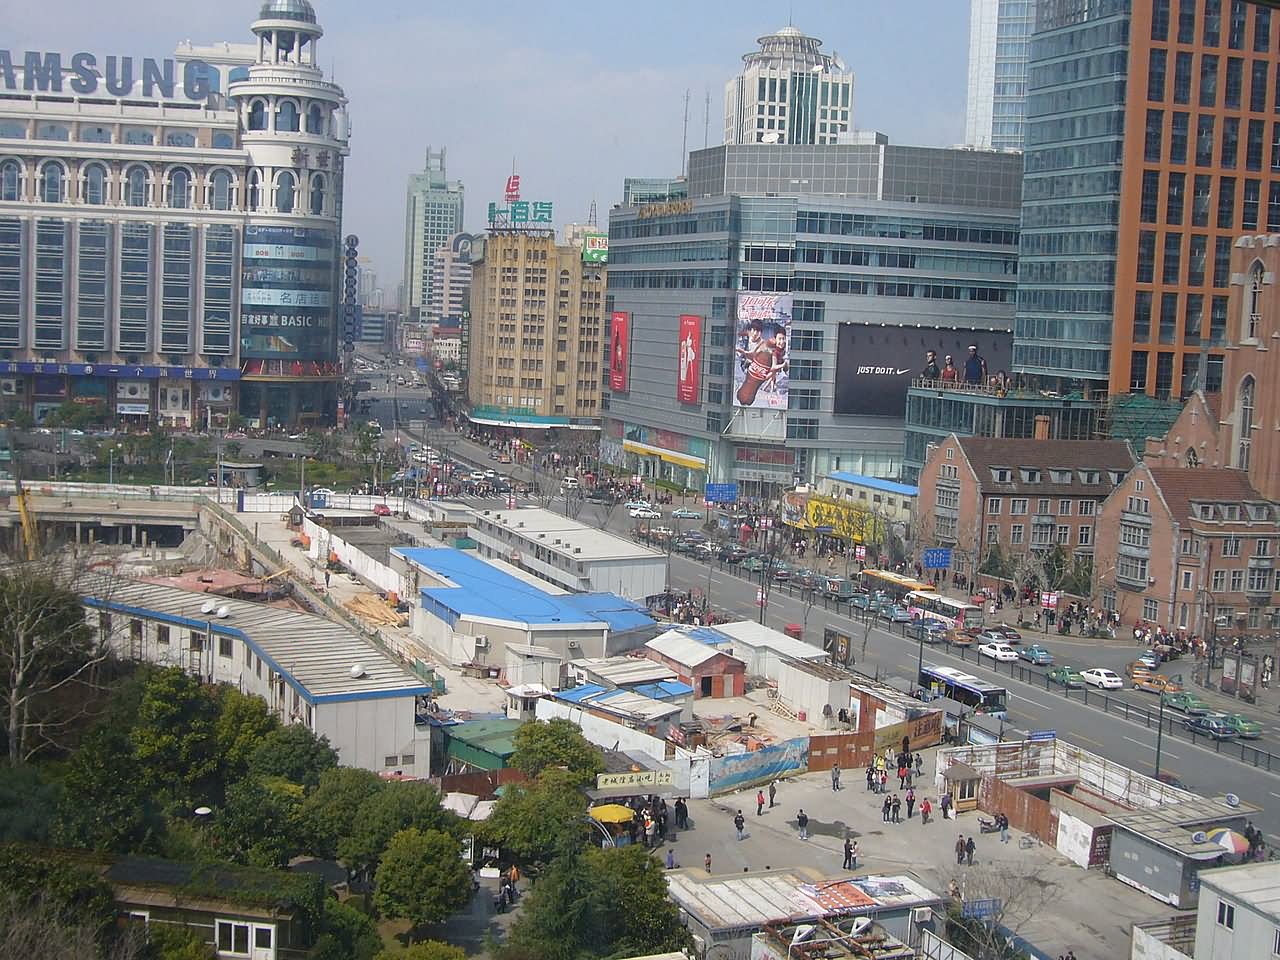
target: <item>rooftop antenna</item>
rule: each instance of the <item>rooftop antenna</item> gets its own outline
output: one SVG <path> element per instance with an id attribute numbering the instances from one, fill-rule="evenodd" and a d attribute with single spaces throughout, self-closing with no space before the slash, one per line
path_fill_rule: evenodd
<path id="1" fill-rule="evenodd" d="M 683 127 L 681 157 L 681 176 L 684 177 L 686 173 L 687 155 L 687 140 L 689 111 L 690 91 L 687 87 L 684 98 Z"/>
<path id="2" fill-rule="evenodd" d="M 706 88 L 704 96 L 704 149 L 708 147 L 710 106 L 710 95 L 709 88 Z"/>
<path id="3" fill-rule="evenodd" d="M 598 226 L 597 205 L 596 200 L 593 198 L 590 205 L 587 224 L 594 227 Z"/>

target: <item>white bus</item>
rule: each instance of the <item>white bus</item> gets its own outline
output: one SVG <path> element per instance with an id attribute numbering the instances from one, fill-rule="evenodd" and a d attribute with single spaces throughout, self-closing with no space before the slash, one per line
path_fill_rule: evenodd
<path id="1" fill-rule="evenodd" d="M 961 600 L 956 600 L 933 592 L 913 591 L 907 595 L 905 605 L 913 619 L 925 620 L 929 619 L 941 621 L 951 628 L 981 628 L 984 624 L 983 607 Z"/>

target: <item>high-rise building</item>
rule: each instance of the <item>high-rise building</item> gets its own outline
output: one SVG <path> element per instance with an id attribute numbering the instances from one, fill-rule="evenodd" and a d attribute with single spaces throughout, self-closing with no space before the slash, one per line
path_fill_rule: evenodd
<path id="1" fill-rule="evenodd" d="M 173 61 L 144 61 L 137 73 L 130 58 L 78 56 L 64 67 L 57 54 L 28 54 L 23 67 L 0 75 L 0 397 L 40 418 L 67 400 L 98 405 L 127 423 L 190 426 L 222 423 L 236 411 L 255 424 L 334 421 L 338 372 L 335 328 L 347 122 L 343 90 L 324 78 L 317 49 L 322 30 L 308 0 L 265 0 L 253 25 L 254 45 L 179 46 Z"/>
<path id="2" fill-rule="evenodd" d="M 1036 0 L 971 0 L 970 20 L 965 144 L 972 146 L 999 149 L 1019 149 L 1023 148 L 1027 66 L 1030 42 L 1035 16 Z"/>
<path id="3" fill-rule="evenodd" d="M 777 143 L 814 144 L 836 143 L 838 135 L 852 130 L 854 76 L 835 53 L 822 54 L 820 39 L 803 35 L 796 27 L 788 25 L 775 33 L 758 38 L 760 49 L 743 55 L 744 71 L 725 85 L 725 144 Z"/>
<path id="4" fill-rule="evenodd" d="M 978 343 L 993 372 L 1006 365 L 1013 319 L 1022 164 L 1017 154 L 890 145 L 879 135 L 866 144 L 789 145 L 726 145 L 692 152 L 686 196 L 612 208 L 609 223 L 610 366 L 601 451 L 608 463 L 698 489 L 706 482 L 738 482 L 741 494 L 772 498 L 795 484 L 843 471 L 885 478 L 897 477 L 903 457 L 902 419 L 907 386 L 925 365 L 929 349 L 962 363 L 969 343 Z"/>
<path id="5" fill-rule="evenodd" d="M 433 268 L 435 279 L 427 314 L 434 323 L 449 317 L 455 325 L 466 306 L 472 275 L 471 258 L 474 238 L 469 234 L 459 233 L 450 238 L 435 251 Z"/>
<path id="6" fill-rule="evenodd" d="M 361 305 L 368 310 L 380 311 L 384 309 L 385 294 L 378 282 L 378 274 L 371 258 L 366 256 L 359 256 L 358 261 L 358 298 Z"/>
<path id="7" fill-rule="evenodd" d="M 446 150 L 433 151 L 428 147 L 424 171 L 409 176 L 406 203 L 405 254 L 404 280 L 406 300 L 405 309 L 409 318 L 415 320 L 425 315 L 433 293 L 435 253 L 449 238 L 463 229 L 464 189 L 462 182 L 448 180 L 446 168 Z"/>
<path id="8" fill-rule="evenodd" d="M 596 430 L 600 421 L 602 340 L 604 323 L 605 266 L 584 261 L 582 248 L 557 245 L 554 229 L 493 228 L 473 247 L 470 321 L 467 346 L 469 418 L 478 425 L 534 430 L 553 428 Z"/>

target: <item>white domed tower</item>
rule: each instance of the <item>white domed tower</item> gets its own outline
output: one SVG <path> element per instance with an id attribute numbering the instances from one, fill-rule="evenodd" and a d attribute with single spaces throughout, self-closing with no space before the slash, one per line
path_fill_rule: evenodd
<path id="1" fill-rule="evenodd" d="M 309 0 L 264 0 L 252 29 L 258 44 L 257 61 L 227 90 L 239 113 L 242 143 L 249 156 L 245 180 L 246 210 L 239 337 L 241 367 L 240 414 L 259 425 L 332 422 L 337 403 L 339 290 L 343 170 L 348 148 L 346 100 L 341 87 L 326 80 L 319 65 L 318 43 L 323 31 Z"/>

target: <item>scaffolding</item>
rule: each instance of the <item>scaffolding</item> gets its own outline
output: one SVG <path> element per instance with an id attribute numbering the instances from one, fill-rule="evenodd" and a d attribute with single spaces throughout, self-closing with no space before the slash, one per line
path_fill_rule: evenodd
<path id="1" fill-rule="evenodd" d="M 1136 452 L 1141 452 L 1148 437 L 1163 438 L 1170 430 L 1182 409 L 1183 401 L 1157 398 L 1142 394 L 1114 395 L 1101 407 L 1097 422 L 1098 439 L 1126 440 Z"/>

